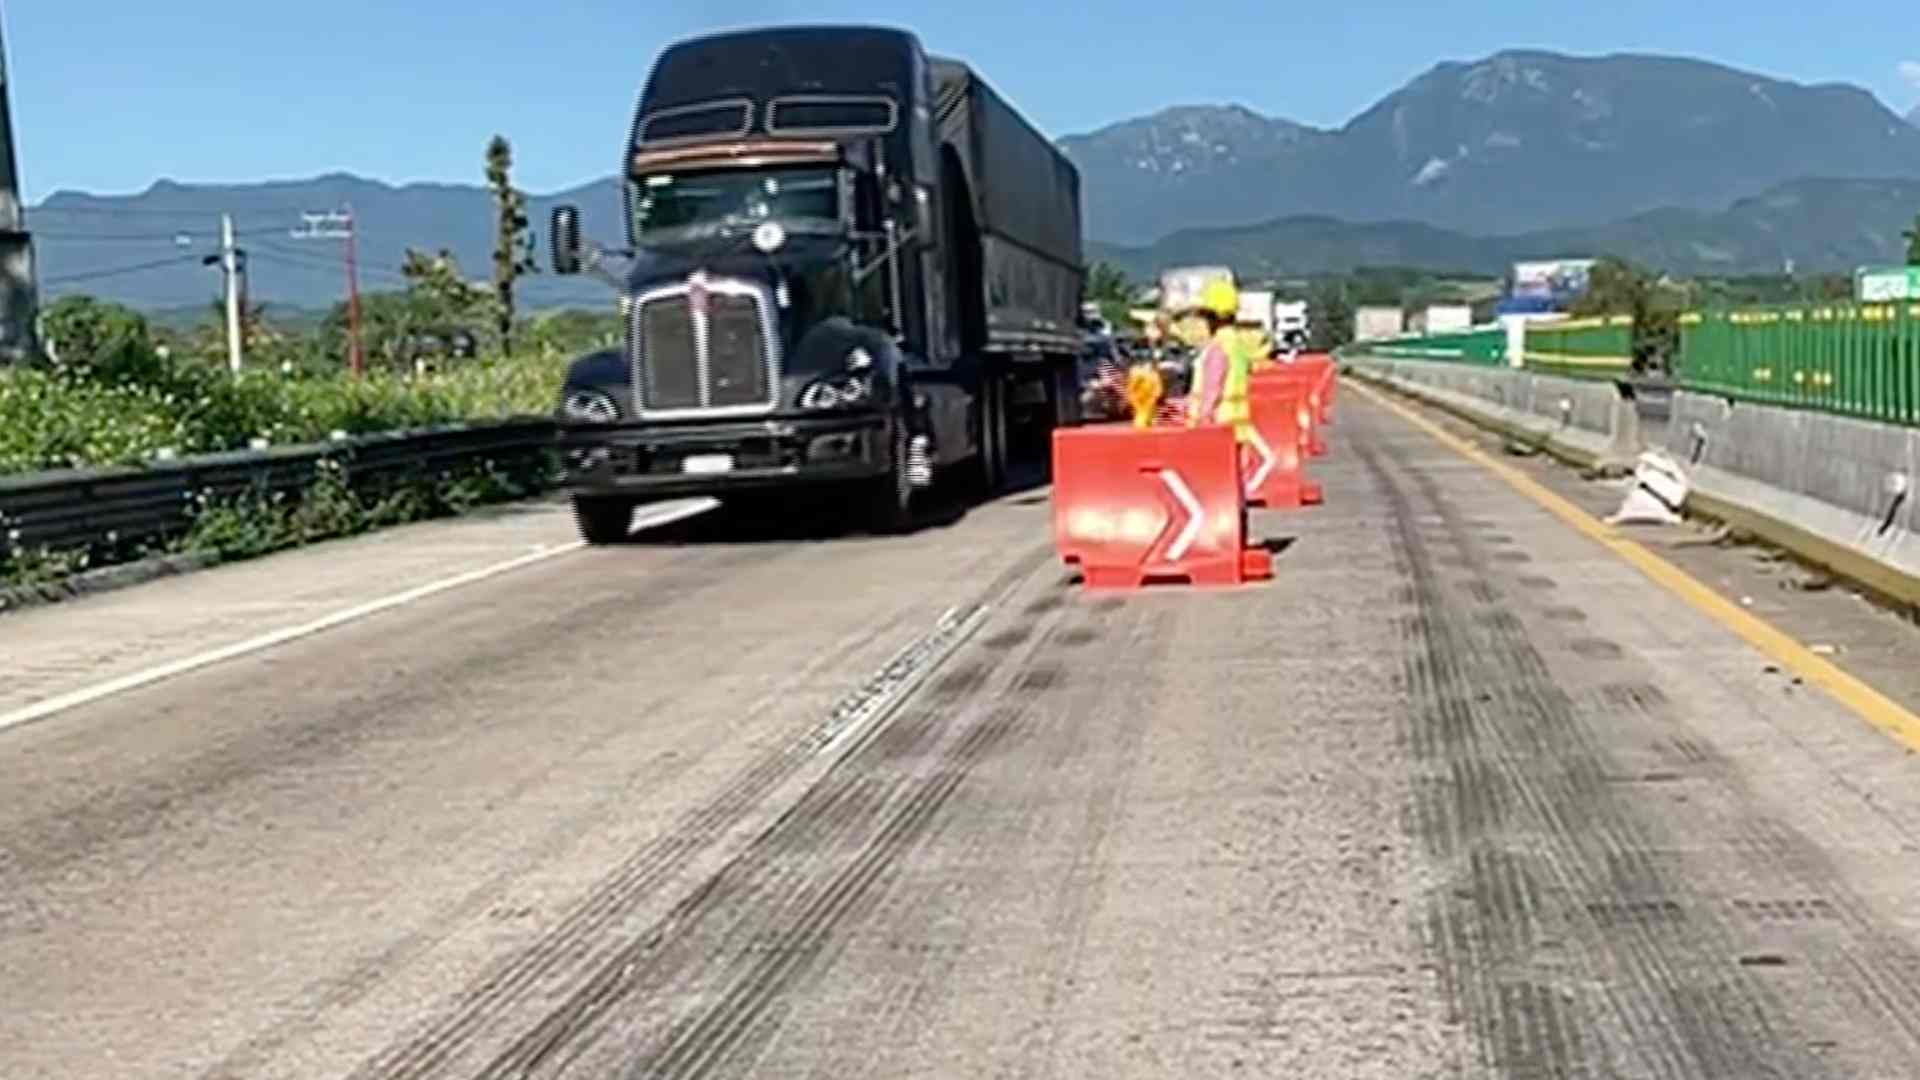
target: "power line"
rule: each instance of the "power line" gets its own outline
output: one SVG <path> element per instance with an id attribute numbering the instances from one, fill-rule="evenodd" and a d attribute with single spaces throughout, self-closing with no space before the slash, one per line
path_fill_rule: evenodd
<path id="1" fill-rule="evenodd" d="M 266 241 L 259 241 L 257 246 L 290 259 L 304 260 L 317 266 L 321 264 L 338 270 L 339 265 L 330 258 L 312 251 L 293 248 Z M 361 270 L 369 270 L 379 276 L 383 276 L 402 281 L 410 281 L 402 269 L 388 264 L 374 264 L 370 266 L 362 260 L 356 263 Z"/>
<path id="2" fill-rule="evenodd" d="M 44 285 L 59 284 L 119 276 L 199 260 L 199 255 L 183 255 L 141 263 L 82 272 L 45 278 L 40 282 Z"/>
<path id="3" fill-rule="evenodd" d="M 285 249 L 256 243 L 252 249 L 254 257 L 281 267 L 319 273 L 336 274 L 340 272 L 340 264 L 333 260 L 311 254 L 290 252 Z M 361 264 L 357 267 L 360 272 L 405 285 L 408 281 L 405 275 L 395 270 Z"/>

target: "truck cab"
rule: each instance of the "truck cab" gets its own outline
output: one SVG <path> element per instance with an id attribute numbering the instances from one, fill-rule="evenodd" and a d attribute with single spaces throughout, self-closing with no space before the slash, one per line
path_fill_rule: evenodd
<path id="1" fill-rule="evenodd" d="M 980 194 L 1008 157 L 981 152 L 981 135 L 967 114 L 977 92 L 955 87 L 951 62 L 930 61 L 911 33 L 877 28 L 787 28 L 712 35 L 672 46 L 660 57 L 640 97 L 622 164 L 627 248 L 613 253 L 583 240 L 576 208 L 556 208 L 551 233 L 556 273 L 595 272 L 617 289 L 627 331 L 625 347 L 581 357 L 569 370 L 559 405 L 560 445 L 581 532 L 592 543 L 623 537 L 636 502 L 665 496 L 805 489 L 824 494 L 883 532 L 909 527 L 912 498 L 941 470 L 971 464 L 990 488 L 1003 476 L 1008 420 L 1020 402 L 1033 399 L 1012 375 L 1063 342 L 1075 353 L 1080 282 L 1077 177 L 1067 164 L 1070 240 L 1008 247 L 995 239 L 1025 223 L 989 220 L 996 206 Z M 992 278 L 996 271 L 1023 270 L 1010 290 Z M 996 128 L 988 152 L 1006 145 L 1010 133 Z"/>

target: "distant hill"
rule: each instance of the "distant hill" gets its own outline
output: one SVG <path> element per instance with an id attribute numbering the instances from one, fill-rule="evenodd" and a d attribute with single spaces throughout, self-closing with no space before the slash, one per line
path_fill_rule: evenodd
<path id="1" fill-rule="evenodd" d="M 1920 105 L 1917 105 L 1912 111 L 1908 113 L 1906 119 L 1917 127 L 1920 127 Z"/>
<path id="2" fill-rule="evenodd" d="M 1313 214 L 1359 222 L 1416 221 L 1475 234 L 1500 235 L 1609 220 L 1664 207 L 1711 210 L 1807 174 L 1843 177 L 1920 177 L 1920 133 L 1863 89 L 1843 85 L 1807 86 L 1691 59 L 1636 55 L 1584 58 L 1537 51 L 1509 51 L 1474 62 L 1441 63 L 1388 95 L 1336 131 L 1320 131 L 1237 108 L 1180 108 L 1060 141 L 1082 170 L 1089 235 L 1111 242 L 1141 245 L 1178 230 Z"/>
<path id="3" fill-rule="evenodd" d="M 1329 144 L 1332 134 L 1286 120 L 1266 117 L 1240 106 L 1182 106 L 1059 140 L 1059 145 L 1081 171 L 1086 230 L 1090 236 L 1118 243 L 1151 241 L 1177 228 L 1256 221 L 1275 216 L 1277 179 L 1299 171 Z"/>
<path id="4" fill-rule="evenodd" d="M 1791 181 L 1717 212 L 1666 208 L 1595 226 L 1537 231 L 1513 236 L 1477 236 L 1413 222 L 1353 223 L 1322 216 L 1292 216 L 1248 227 L 1183 230 L 1145 248 L 1096 244 L 1089 257 L 1109 260 L 1143 281 L 1168 265 L 1225 263 L 1250 276 L 1344 272 L 1363 266 L 1410 266 L 1494 274 L 1523 259 L 1609 255 L 1621 256 L 1683 276 L 1779 273 L 1790 258 L 1798 272 L 1844 272 L 1866 263 L 1899 261 L 1905 252 L 1900 233 L 1920 210 L 1920 180 L 1812 180 Z"/>
<path id="5" fill-rule="evenodd" d="M 407 247 L 451 250 L 469 277 L 487 277 L 491 273 L 492 226 L 490 194 L 479 185 L 411 184 L 397 187 L 341 173 L 306 180 L 227 185 L 188 185 L 162 180 L 138 195 L 106 197 L 59 191 L 27 211 L 27 226 L 34 234 L 42 291 L 51 296 L 90 291 L 147 309 L 203 306 L 219 293 L 219 269 L 200 265 L 199 258 L 219 251 L 220 214 L 233 214 L 239 246 L 249 253 L 249 289 L 254 297 L 286 305 L 323 310 L 346 295 L 342 241 L 293 239 L 290 233 L 303 227 L 301 213 L 331 211 L 350 204 L 357 220 L 361 289 L 391 289 L 404 284 L 397 273 Z M 622 237 L 619 187 L 611 178 L 529 201 L 535 236 L 543 239 L 550 206 L 558 202 L 576 202 L 591 233 L 613 241 Z M 594 280 L 539 274 L 521 285 L 528 307 L 610 303 L 609 290 Z"/>

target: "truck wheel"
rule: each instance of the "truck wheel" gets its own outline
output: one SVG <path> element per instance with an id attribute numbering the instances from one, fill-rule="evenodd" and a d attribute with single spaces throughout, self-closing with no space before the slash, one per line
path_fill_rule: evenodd
<path id="1" fill-rule="evenodd" d="M 631 500 L 619 498 L 574 496 L 573 508 L 580 537 L 589 545 L 603 545 L 621 542 L 628 537 L 632 522 L 634 504 Z"/>
<path id="2" fill-rule="evenodd" d="M 909 434 L 904 419 L 897 419 L 890 425 L 889 466 L 886 474 L 869 482 L 864 501 L 868 529 L 876 534 L 889 535 L 908 532 L 913 524 L 912 501 L 914 490 L 909 465 Z"/>
<path id="3" fill-rule="evenodd" d="M 1006 483 L 1006 454 L 1005 385 L 998 379 L 989 379 L 983 384 L 980 407 L 981 418 L 979 479 L 984 495 L 991 497 L 999 493 Z"/>

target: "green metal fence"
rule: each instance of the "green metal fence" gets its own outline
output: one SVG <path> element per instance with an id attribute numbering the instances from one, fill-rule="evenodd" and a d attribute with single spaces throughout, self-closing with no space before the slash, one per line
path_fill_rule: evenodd
<path id="1" fill-rule="evenodd" d="M 1859 304 L 1842 303 L 1689 314 L 1681 318 L 1680 387 L 1768 404 L 1827 411 L 1881 422 L 1920 426 L 1920 304 Z"/>
<path id="2" fill-rule="evenodd" d="M 1503 329 L 1493 328 L 1419 337 L 1392 339 L 1387 341 L 1358 343 L 1351 348 L 1373 355 L 1396 358 L 1450 361 L 1490 366 L 1506 365 L 1506 336 Z"/>
<path id="3" fill-rule="evenodd" d="M 1524 366 L 1528 369 L 1574 377 L 1611 379 L 1623 375 L 1631 368 L 1633 355 L 1633 319 L 1628 316 L 1607 316 L 1546 323 L 1529 323 L 1525 329 Z"/>

